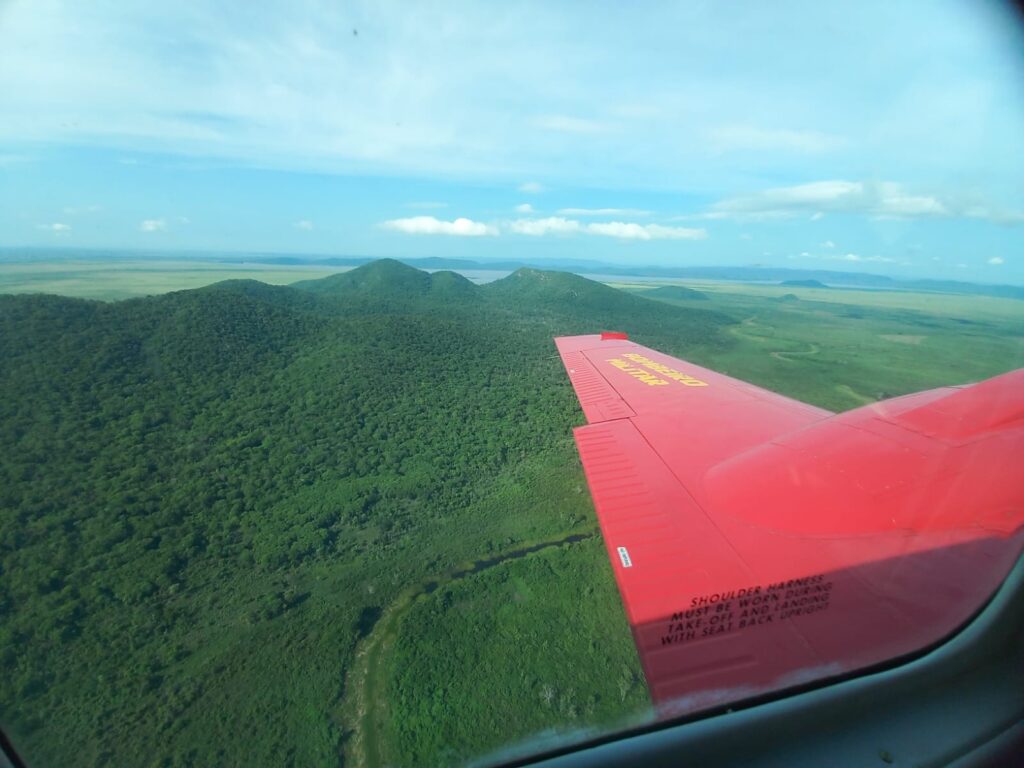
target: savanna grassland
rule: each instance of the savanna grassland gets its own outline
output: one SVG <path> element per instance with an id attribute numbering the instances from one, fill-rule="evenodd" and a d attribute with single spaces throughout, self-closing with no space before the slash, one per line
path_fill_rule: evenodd
<path id="1" fill-rule="evenodd" d="M 687 284 L 705 299 L 672 297 L 675 287 L 655 288 L 628 286 L 629 291 L 679 307 L 712 308 L 737 321 L 726 330 L 734 343 L 714 352 L 709 362 L 718 370 L 837 412 L 908 392 L 955 383 L 967 383 L 1024 365 L 1024 302 L 1013 299 L 951 294 L 727 284 Z"/>
<path id="2" fill-rule="evenodd" d="M 1024 364 L 1024 303 L 964 297 L 930 306 L 882 305 L 867 292 L 796 288 L 775 294 L 701 287 L 699 294 L 618 290 L 565 273 L 525 270 L 481 287 L 447 271 L 431 275 L 387 260 L 285 288 L 247 280 L 111 303 L 42 295 L 0 296 L 0 710 L 0 719 L 32 765 L 448 765 L 547 733 L 548 740 L 645 718 L 647 695 L 570 435 L 582 418 L 551 341 L 551 336 L 623 328 L 637 341 L 834 410 L 930 386 L 975 380 Z"/>
<path id="3" fill-rule="evenodd" d="M 0 261 L 0 294 L 46 293 L 100 300 L 119 300 L 160 294 L 168 292 L 202 287 L 218 281 L 237 279 L 255 279 L 265 283 L 281 285 L 307 279 L 322 277 L 341 271 L 340 267 L 214 261 L 196 258 L 178 259 L 171 258 L 153 259 L 135 258 L 111 260 L 99 252 L 92 258 L 61 259 L 45 258 Z"/>

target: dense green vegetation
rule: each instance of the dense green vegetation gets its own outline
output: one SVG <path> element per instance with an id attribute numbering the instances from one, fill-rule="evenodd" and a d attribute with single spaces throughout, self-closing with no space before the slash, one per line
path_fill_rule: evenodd
<path id="1" fill-rule="evenodd" d="M 835 410 L 883 396 L 988 376 L 1024 363 L 1020 309 L 948 304 L 947 313 L 855 303 L 856 292 L 794 289 L 797 301 L 782 302 L 749 292 L 704 291 L 709 300 L 652 291 L 654 301 L 570 275 L 526 269 L 482 287 L 449 272 L 429 274 L 384 260 L 335 276 L 286 288 L 238 279 L 200 289 L 108 304 L 53 296 L 0 296 L 0 718 L 34 765 L 325 764 L 437 764 L 486 752 L 541 730 L 586 728 L 644 714 L 645 690 L 599 538 L 553 546 L 470 573 L 466 564 L 597 530 L 570 434 L 582 418 L 550 339 L 553 335 L 621 328 L 640 342 Z"/>
<path id="2" fill-rule="evenodd" d="M 547 549 L 508 566 L 498 567 L 419 599 L 405 618 L 391 655 L 392 673 L 387 697 L 392 709 L 390 742 L 398 764 L 457 764 L 488 750 L 504 751 L 527 735 L 589 727 L 622 725 L 626 714 L 643 713 L 647 700 L 646 684 L 637 668 L 631 635 L 620 631 L 623 619 L 614 582 L 591 577 L 601 569 L 607 557 L 603 544 L 596 538 L 559 550 Z M 451 701 L 458 702 L 460 717 L 450 717 L 445 711 Z M 508 653 L 510 646 L 529 650 L 515 654 Z M 522 664 L 527 653 L 534 663 Z"/>
<path id="3" fill-rule="evenodd" d="M 227 763 L 323 764 L 340 760 L 347 732 L 344 683 L 357 641 L 403 588 L 467 560 L 595 528 L 568 430 L 581 419 L 550 340 L 553 331 L 576 332 L 608 324 L 649 328 L 651 344 L 724 346 L 723 317 L 666 308 L 568 275 L 529 272 L 484 291 L 452 273 L 430 276 L 394 262 L 380 262 L 303 291 L 238 280 L 199 290 L 109 304 L 47 296 L 0 296 L 0 568 L 1 717 L 35 765 Z M 616 299 L 604 313 L 588 292 Z M 590 579 L 608 581 L 611 572 L 595 563 Z M 551 300 L 576 290 L 578 302 Z"/>
<path id="4" fill-rule="evenodd" d="M 667 300 L 707 300 L 707 296 L 699 291 L 679 285 L 665 285 L 645 291 L 643 295 L 647 298 L 653 298 Z"/>

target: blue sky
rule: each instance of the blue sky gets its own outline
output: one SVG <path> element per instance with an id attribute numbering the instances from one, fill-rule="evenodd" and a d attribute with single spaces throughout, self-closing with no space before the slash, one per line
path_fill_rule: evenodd
<path id="1" fill-rule="evenodd" d="M 660 265 L 756 264 L 880 272 L 894 275 L 1024 283 L 1024 44 L 1016 19 L 1000 5 L 978 2 L 789 3 L 785 2 L 588 3 L 268 2 L 249 4 L 16 1 L 0 3 L 0 245 L 294 252 L 378 256 L 493 258 L 573 258 Z"/>

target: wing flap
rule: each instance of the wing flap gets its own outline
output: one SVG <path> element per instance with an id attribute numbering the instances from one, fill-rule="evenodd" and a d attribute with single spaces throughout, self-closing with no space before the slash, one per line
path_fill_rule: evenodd
<path id="1" fill-rule="evenodd" d="M 635 416 L 634 412 L 622 399 L 617 392 L 580 351 L 569 351 L 561 355 L 562 359 L 579 402 L 589 423 L 594 423 Z"/>
<path id="2" fill-rule="evenodd" d="M 713 681 L 715 691 L 727 690 L 812 660 L 816 667 L 822 662 L 792 625 L 783 621 L 756 634 L 734 634 L 732 613 L 718 608 L 730 604 L 719 596 L 748 588 L 758 582 L 758 577 L 628 419 L 576 428 L 575 436 L 608 553 L 646 677 L 654 700 L 679 702 L 680 698 L 703 690 L 697 701 L 704 703 L 718 694 L 705 689 L 704 682 Z M 602 474 L 613 459 L 620 476 L 611 481 Z"/>

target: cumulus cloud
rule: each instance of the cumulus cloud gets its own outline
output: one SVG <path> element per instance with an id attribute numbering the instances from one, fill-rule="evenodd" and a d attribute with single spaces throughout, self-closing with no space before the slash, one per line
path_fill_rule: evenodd
<path id="1" fill-rule="evenodd" d="M 549 217 L 541 219 L 521 219 L 511 222 L 508 226 L 511 232 L 533 236 L 541 236 L 551 234 L 570 234 L 579 233 L 623 239 L 647 240 L 666 239 L 686 239 L 693 240 L 707 238 L 707 232 L 703 229 L 664 226 L 655 224 L 642 225 L 630 222 L 599 222 L 584 224 L 577 220 L 560 217 Z"/>
<path id="2" fill-rule="evenodd" d="M 820 245 L 825 248 L 831 249 L 835 248 L 835 244 L 832 240 L 827 240 L 823 242 Z"/>
<path id="3" fill-rule="evenodd" d="M 1001 265 L 1005 263 L 1005 261 L 1003 258 L 996 256 L 988 259 L 987 263 L 991 265 Z"/>
<path id="4" fill-rule="evenodd" d="M 541 236 L 551 234 L 566 234 L 580 232 L 582 228 L 581 222 L 560 217 L 548 217 L 540 219 L 520 219 L 510 223 L 509 228 L 513 233 L 535 236 Z"/>
<path id="5" fill-rule="evenodd" d="M 538 182 L 532 181 L 519 184 L 518 190 L 519 192 L 529 194 L 538 194 L 544 191 L 544 186 Z"/>
<path id="6" fill-rule="evenodd" d="M 153 233 L 165 231 L 167 227 L 166 221 L 163 219 L 147 219 L 140 222 L 139 230 L 145 233 Z"/>
<path id="7" fill-rule="evenodd" d="M 1009 211 L 1004 209 L 994 209 L 990 207 L 973 205 L 965 208 L 962 214 L 967 218 L 983 220 L 998 224 L 1011 226 L 1024 223 L 1024 212 Z"/>
<path id="8" fill-rule="evenodd" d="M 676 239 L 695 240 L 707 238 L 707 231 L 701 228 L 690 228 L 666 226 L 654 224 L 642 225 L 634 223 L 618 222 L 587 224 L 586 231 L 591 234 L 627 239 L 651 240 L 658 239 Z"/>
<path id="9" fill-rule="evenodd" d="M 850 252 L 844 253 L 833 253 L 817 254 L 806 251 L 797 254 L 790 254 L 786 258 L 795 259 L 814 259 L 832 261 L 838 261 L 854 263 L 896 263 L 897 259 L 879 255 L 863 255 Z M 769 256 L 769 252 L 765 252 L 764 256 Z M 902 262 L 901 263 L 906 264 L 909 262 Z M 825 241 L 829 243 L 832 241 Z"/>
<path id="10" fill-rule="evenodd" d="M 60 234 L 69 232 L 72 228 L 70 225 L 58 222 L 37 225 L 38 229 L 49 231 Z"/>
<path id="11" fill-rule="evenodd" d="M 815 182 L 787 187 L 772 188 L 750 195 L 723 200 L 713 206 L 714 212 L 726 216 L 736 214 L 761 213 L 789 213 L 827 208 L 834 210 L 848 209 L 863 204 L 864 187 L 863 183 L 838 180 Z"/>
<path id="12" fill-rule="evenodd" d="M 805 214 L 816 220 L 826 213 L 848 213 L 861 214 L 883 219 L 944 218 L 969 218 L 1004 224 L 1024 223 L 1024 213 L 1017 213 L 975 204 L 966 205 L 954 199 L 931 193 L 912 192 L 902 184 L 890 181 L 866 182 L 842 180 L 827 180 L 786 187 L 772 188 L 748 195 L 726 199 L 714 204 L 711 209 L 692 218 L 716 218 L 759 219 L 782 218 Z"/>
<path id="13" fill-rule="evenodd" d="M 523 214 L 532 214 L 536 212 L 532 205 L 528 203 L 524 203 L 516 206 L 515 207 L 516 212 Z"/>
<path id="14" fill-rule="evenodd" d="M 852 253 L 848 253 L 840 255 L 829 255 L 822 257 L 826 259 L 853 262 L 894 262 L 894 259 L 877 255 L 865 256 Z"/>
<path id="15" fill-rule="evenodd" d="M 745 124 L 732 124 L 715 127 L 707 133 L 712 146 L 719 151 L 785 151 L 799 153 L 821 153 L 842 147 L 847 143 L 842 137 L 811 130 L 767 129 Z"/>
<path id="16" fill-rule="evenodd" d="M 303 219 L 295 222 L 293 226 L 297 229 L 305 231 L 310 231 L 314 229 L 313 222 L 307 219 Z"/>
<path id="17" fill-rule="evenodd" d="M 563 208 L 558 211 L 559 215 L 572 216 L 615 216 L 638 217 L 648 216 L 652 213 L 647 210 L 624 208 L 596 208 L 592 209 L 584 208 Z"/>
<path id="18" fill-rule="evenodd" d="M 385 221 L 380 225 L 384 228 L 408 234 L 442 235 L 461 236 L 485 236 L 498 234 L 497 227 L 461 217 L 451 221 L 440 220 L 432 216 L 416 216 Z"/>

